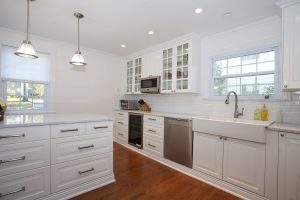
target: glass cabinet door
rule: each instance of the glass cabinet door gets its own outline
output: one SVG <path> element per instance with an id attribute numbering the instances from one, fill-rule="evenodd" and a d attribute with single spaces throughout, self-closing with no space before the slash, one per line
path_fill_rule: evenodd
<path id="1" fill-rule="evenodd" d="M 172 60 L 173 50 L 172 48 L 168 48 L 170 49 L 163 50 L 163 66 L 162 83 L 162 91 L 171 91 L 172 89 L 172 80 L 173 76 L 172 72 L 173 62 Z"/>
<path id="2" fill-rule="evenodd" d="M 176 76 L 176 90 L 186 90 L 190 88 L 188 88 L 189 74 L 189 44 L 187 43 L 183 43 L 185 44 L 178 45 L 177 48 L 177 57 Z"/>
<path id="3" fill-rule="evenodd" d="M 135 79 L 134 86 L 134 92 L 140 92 L 141 84 L 141 79 L 140 81 L 141 77 L 142 63 L 142 58 L 137 58 L 136 60 L 135 58 L 134 65 L 134 81 Z"/>
<path id="4" fill-rule="evenodd" d="M 126 92 L 133 92 L 133 61 L 128 61 L 127 64 L 127 85 Z"/>

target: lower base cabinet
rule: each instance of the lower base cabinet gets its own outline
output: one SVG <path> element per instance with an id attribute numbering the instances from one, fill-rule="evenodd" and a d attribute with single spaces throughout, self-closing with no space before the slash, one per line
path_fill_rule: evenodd
<path id="1" fill-rule="evenodd" d="M 0 196 L 1 200 L 10 200 L 14 199 L 31 200 L 35 199 L 40 198 L 49 194 L 50 194 L 50 166 L 27 171 L 13 174 L 1 177 L 0 182 L 0 192 L 1 190 Z"/>
<path id="2" fill-rule="evenodd" d="M 265 144 L 258 143 L 241 140 L 228 138 L 229 139 L 225 138 L 224 145 L 223 170 L 223 180 L 224 180 L 238 186 L 261 195 L 264 195 L 265 175 Z"/>
<path id="3" fill-rule="evenodd" d="M 279 132 L 279 153 L 278 186 L 278 200 L 300 200 L 300 134 L 287 133 Z"/>
<path id="4" fill-rule="evenodd" d="M 210 175 L 220 179 L 222 179 L 222 173 L 223 151 L 223 141 L 222 137 L 217 136 L 203 133 L 197 133 L 194 133 L 194 146 L 193 153 L 194 151 L 193 160 L 193 167 L 194 169 Z"/>
<path id="5" fill-rule="evenodd" d="M 265 144 L 223 137 L 204 133 L 194 132 L 194 147 L 193 167 L 194 169 L 238 186 L 261 195 L 264 195 L 265 174 Z"/>

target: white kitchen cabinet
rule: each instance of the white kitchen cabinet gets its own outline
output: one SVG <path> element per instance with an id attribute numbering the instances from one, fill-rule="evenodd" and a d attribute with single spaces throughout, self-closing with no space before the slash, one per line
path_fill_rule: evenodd
<path id="1" fill-rule="evenodd" d="M 152 76 L 161 76 L 161 60 L 162 58 L 161 51 L 159 50 L 155 51 L 152 52 L 148 53 L 147 52 L 144 56 L 143 54 L 143 61 L 142 78 Z"/>
<path id="2" fill-rule="evenodd" d="M 154 154 L 160 157 L 163 157 L 164 141 L 164 117 L 158 116 L 149 115 L 145 114 L 143 118 L 143 149 L 147 152 L 151 154 Z"/>
<path id="3" fill-rule="evenodd" d="M 240 140 L 228 138 L 224 138 L 224 148 L 223 171 L 223 180 L 224 180 L 233 184 L 239 186 L 248 190 L 259 194 L 264 195 L 265 166 L 265 144 L 258 143 Z"/>
<path id="4" fill-rule="evenodd" d="M 299 200 L 300 198 L 300 141 L 300 134 L 284 133 L 280 131 L 279 142 L 279 158 L 278 181 L 278 200 Z"/>
<path id="5" fill-rule="evenodd" d="M 284 90 L 291 91 L 300 90 L 300 36 L 300 1 L 298 0 L 289 1 L 285 0 L 277 4 L 282 8 L 283 36 L 283 54 L 282 77 L 282 89 Z"/>
<path id="6" fill-rule="evenodd" d="M 209 134 L 197 132 L 194 132 L 193 157 L 193 168 L 197 170 L 238 186 L 261 195 L 264 195 L 265 179 L 265 160 L 266 146 L 265 144 L 230 138 Z"/>
<path id="7" fill-rule="evenodd" d="M 140 81 L 142 74 L 142 65 L 143 65 L 142 61 L 142 57 L 138 57 L 140 58 L 134 58 L 133 60 L 127 61 L 127 76 L 126 89 L 126 93 L 129 94 L 139 94 L 140 92 L 140 88 L 141 84 Z"/>
<path id="8" fill-rule="evenodd" d="M 174 93 L 199 92 L 199 88 L 200 82 L 199 78 L 200 74 L 199 75 L 200 61 L 200 43 L 197 37 L 195 36 L 190 39 L 176 44 L 176 45 L 166 48 L 162 50 L 162 63 L 161 92 L 164 93 Z"/>
<path id="9" fill-rule="evenodd" d="M 218 178 L 222 180 L 222 172 L 223 152 L 223 140 L 221 136 L 219 136 L 208 134 L 196 132 L 194 132 L 193 159 L 193 167 L 194 169 L 205 173 Z"/>

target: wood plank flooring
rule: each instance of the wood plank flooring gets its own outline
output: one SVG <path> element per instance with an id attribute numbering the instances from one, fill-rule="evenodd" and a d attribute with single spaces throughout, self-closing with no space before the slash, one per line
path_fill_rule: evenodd
<path id="1" fill-rule="evenodd" d="M 156 200 L 182 200 L 186 199 L 205 200 L 238 200 L 239 198 L 193 178 L 161 164 L 126 148 L 114 142 L 114 170 L 116 182 L 76 197 L 71 200 L 125 200 L 129 199 Z"/>

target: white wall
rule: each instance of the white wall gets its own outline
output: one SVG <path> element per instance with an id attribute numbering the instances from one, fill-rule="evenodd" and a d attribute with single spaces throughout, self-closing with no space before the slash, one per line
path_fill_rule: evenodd
<path id="1" fill-rule="evenodd" d="M 131 99 L 142 98 L 149 103 L 154 111 L 160 111 L 180 113 L 193 114 L 198 115 L 205 114 L 228 117 L 233 116 L 234 106 L 234 101 L 231 101 L 229 105 L 224 104 L 225 99 L 217 100 L 211 99 L 209 93 L 211 90 L 210 82 L 211 74 L 211 59 L 216 56 L 235 54 L 241 52 L 250 51 L 258 48 L 262 48 L 271 45 L 280 44 L 281 40 L 281 20 L 278 16 L 261 21 L 214 35 L 202 39 L 201 48 L 201 80 L 198 81 L 201 86 L 201 94 L 154 94 L 136 95 L 132 96 L 126 95 L 122 97 Z M 269 118 L 272 120 L 276 120 L 280 110 L 283 110 L 284 114 L 284 121 L 300 123 L 300 95 L 295 93 L 292 101 L 253 100 L 240 100 L 239 105 L 240 108 L 245 107 L 244 118 L 252 119 L 254 110 L 262 107 L 263 103 L 265 103 L 269 109 Z M 282 94 L 285 96 L 288 94 Z"/>
<path id="2" fill-rule="evenodd" d="M 52 108 L 58 113 L 81 113 L 86 112 L 95 113 L 99 113 L 112 116 L 117 89 L 121 83 L 119 82 L 120 72 L 120 57 L 114 55 L 88 48 L 82 48 L 81 50 L 87 63 L 86 70 L 84 71 L 75 68 L 69 64 L 69 61 L 76 49 L 76 46 L 66 43 L 52 40 L 35 36 L 31 36 L 31 41 L 36 50 L 51 53 L 53 59 L 52 66 L 54 80 L 54 96 Z M 1 28 L 0 31 L 0 44 L 8 44 L 18 47 L 25 37 L 23 33 L 13 31 Z"/>

